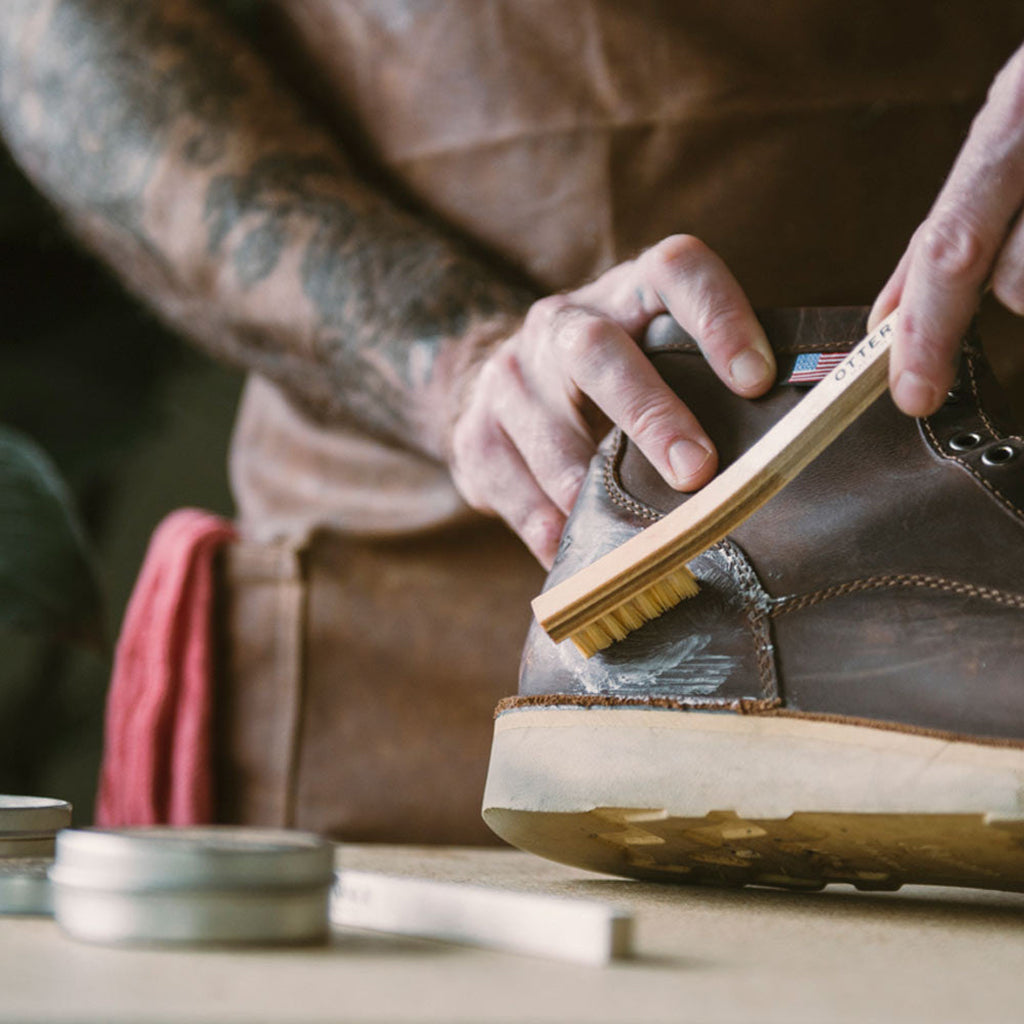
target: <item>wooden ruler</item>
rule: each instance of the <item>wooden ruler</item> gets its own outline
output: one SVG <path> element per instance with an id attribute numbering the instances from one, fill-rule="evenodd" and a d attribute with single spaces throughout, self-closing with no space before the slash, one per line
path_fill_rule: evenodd
<path id="1" fill-rule="evenodd" d="M 596 965 L 632 955 L 632 915 L 599 902 L 547 896 L 471 885 L 344 869 L 337 871 L 329 908 L 332 925 L 386 932 Z"/>

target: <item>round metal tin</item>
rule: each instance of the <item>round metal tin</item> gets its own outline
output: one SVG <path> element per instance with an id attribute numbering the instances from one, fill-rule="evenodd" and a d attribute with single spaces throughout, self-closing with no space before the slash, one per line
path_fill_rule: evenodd
<path id="1" fill-rule="evenodd" d="M 333 845 L 318 836 L 296 832 L 215 826 L 200 828 L 159 827 L 121 830 L 66 830 L 58 836 L 56 861 L 50 872 L 55 917 L 62 928 L 74 938 L 101 943 L 171 943 L 210 944 L 310 942 L 326 937 L 329 889 L 333 878 Z"/>
<path id="2" fill-rule="evenodd" d="M 0 858 L 17 857 L 53 857 L 55 844 L 54 840 L 57 832 L 71 825 L 72 806 L 65 801 L 49 798 L 0 794 Z"/>

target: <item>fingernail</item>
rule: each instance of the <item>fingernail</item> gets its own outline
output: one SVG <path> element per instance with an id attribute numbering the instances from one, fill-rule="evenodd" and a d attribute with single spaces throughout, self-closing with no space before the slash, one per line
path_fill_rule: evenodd
<path id="1" fill-rule="evenodd" d="M 905 370 L 899 374 L 892 394 L 899 408 L 909 415 L 921 417 L 933 412 L 939 407 L 939 391 L 929 382 L 913 371 Z"/>
<path id="2" fill-rule="evenodd" d="M 767 383 L 771 374 L 771 369 L 765 357 L 756 349 L 748 348 L 733 359 L 729 366 L 729 372 L 730 378 L 735 385 L 744 390 L 750 389 Z"/>
<path id="3" fill-rule="evenodd" d="M 670 447 L 668 455 L 676 486 L 683 486 L 687 481 L 698 473 L 711 457 L 711 450 L 694 441 L 684 439 L 676 442 Z"/>

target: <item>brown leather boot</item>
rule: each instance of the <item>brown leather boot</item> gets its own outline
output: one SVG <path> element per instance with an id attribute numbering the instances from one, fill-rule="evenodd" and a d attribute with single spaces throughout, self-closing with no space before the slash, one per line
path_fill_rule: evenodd
<path id="1" fill-rule="evenodd" d="M 508 842 L 555 860 L 627 876 L 730 885 L 753 883 L 812 889 L 840 880 L 868 889 L 892 889 L 909 882 L 1024 890 L 1024 443 L 975 340 L 967 340 L 957 387 L 937 414 L 919 421 L 904 417 L 884 395 L 792 484 L 730 536 L 692 563 L 701 592 L 588 661 L 569 642 L 556 646 L 535 624 L 523 655 L 519 696 L 499 704 L 484 810 L 486 822 Z M 846 351 L 863 336 L 864 309 L 772 311 L 762 318 L 778 356 L 780 384 L 762 400 L 740 400 L 716 380 L 692 339 L 673 324 L 651 332 L 647 346 L 653 361 L 710 432 L 725 467 L 803 396 L 809 355 Z M 667 486 L 628 439 L 614 432 L 595 458 L 547 586 L 569 576 L 687 499 Z"/>

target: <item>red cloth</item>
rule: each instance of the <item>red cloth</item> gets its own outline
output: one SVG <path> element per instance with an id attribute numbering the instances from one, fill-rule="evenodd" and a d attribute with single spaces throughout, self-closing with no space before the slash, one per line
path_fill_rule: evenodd
<path id="1" fill-rule="evenodd" d="M 214 818 L 211 751 L 213 559 L 218 549 L 237 535 L 231 523 L 198 509 L 183 509 L 170 514 L 155 530 L 122 624 L 107 701 L 104 749 L 96 816 L 98 825 L 109 827 L 152 824 L 206 824 Z"/>

